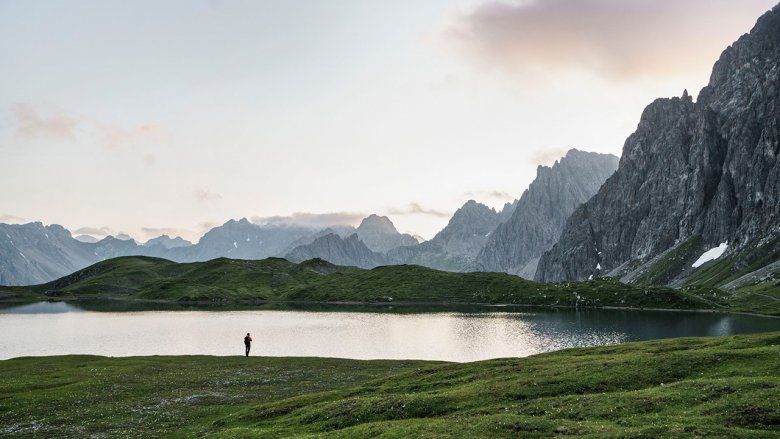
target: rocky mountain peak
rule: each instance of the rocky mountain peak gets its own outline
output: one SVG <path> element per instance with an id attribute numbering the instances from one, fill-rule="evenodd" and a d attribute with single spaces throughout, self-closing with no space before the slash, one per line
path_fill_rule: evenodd
<path id="1" fill-rule="evenodd" d="M 400 234 L 388 217 L 372 214 L 362 220 L 356 231 L 356 235 L 369 248 L 373 251 L 383 253 L 398 247 L 417 244 L 417 240 L 410 235 L 406 234 Z"/>
<path id="2" fill-rule="evenodd" d="M 644 110 L 636 131 L 625 142 L 619 168 L 594 197 L 571 215 L 558 243 L 541 258 L 536 276 L 538 280 L 588 279 L 598 266 L 611 275 L 627 279 L 656 257 L 679 246 L 697 242 L 697 247 L 709 248 L 728 241 L 730 252 L 736 252 L 756 241 L 780 233 L 780 167 L 778 161 L 780 138 L 780 49 L 780 8 L 776 7 L 759 19 L 753 30 L 724 51 L 714 66 L 709 84 L 703 88 L 695 103 L 686 92 L 681 98 L 657 99 Z M 685 275 L 685 263 L 679 262 L 679 272 L 669 272 L 666 280 Z"/>
<path id="3" fill-rule="evenodd" d="M 588 200 L 617 168 L 618 158 L 609 154 L 601 154 L 571 149 L 551 166 L 538 166 L 537 176 L 518 201 L 510 218 L 500 224 L 490 236 L 476 259 L 477 268 L 481 270 L 507 272 L 529 278 L 533 277 L 539 257 L 557 241 L 569 215 L 582 203 Z"/>
<path id="4" fill-rule="evenodd" d="M 334 233 L 329 233 L 316 239 L 311 243 L 297 247 L 287 254 L 285 258 L 294 262 L 300 262 L 317 258 L 339 265 L 344 265 L 357 266 L 363 268 L 372 268 L 382 264 L 385 261 L 382 255 L 372 251 L 360 240 L 357 234 L 353 234 L 345 238 L 343 238 Z"/>
<path id="5" fill-rule="evenodd" d="M 471 199 L 470 199 L 461 206 L 453 215 L 449 223 L 453 222 L 458 223 L 468 221 L 474 219 L 484 219 L 493 218 L 497 213 L 495 209 Z"/>
<path id="6" fill-rule="evenodd" d="M 453 214 L 446 226 L 429 241 L 424 244 L 441 248 L 444 254 L 470 260 L 474 259 L 492 231 L 497 227 L 501 220 L 500 214 L 494 209 L 473 200 L 469 200 Z"/>
<path id="7" fill-rule="evenodd" d="M 391 220 L 386 216 L 381 216 L 374 214 L 372 214 L 363 219 L 357 229 L 357 233 L 375 233 L 398 234 L 398 232 Z"/>

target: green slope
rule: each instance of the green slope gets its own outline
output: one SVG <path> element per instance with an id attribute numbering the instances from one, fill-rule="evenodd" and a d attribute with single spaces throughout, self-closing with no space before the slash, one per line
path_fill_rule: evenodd
<path id="1" fill-rule="evenodd" d="M 327 301 L 445 303 L 496 303 L 559 306 L 614 306 L 686 309 L 700 308 L 725 310 L 728 306 L 715 301 L 717 294 L 714 290 L 695 288 L 681 290 L 651 286 L 628 286 L 612 280 L 544 284 L 501 273 L 451 273 L 410 265 L 380 267 L 370 270 L 338 266 L 316 259 L 297 264 L 276 258 L 261 260 L 234 260 L 222 258 L 200 263 L 180 264 L 161 259 L 145 257 L 123 257 L 102 262 L 50 283 L 28 288 L 43 297 L 78 298 L 118 298 L 179 301 Z"/>
<path id="2" fill-rule="evenodd" d="M 780 237 L 774 239 L 752 243 L 736 253 L 707 264 L 696 270 L 685 280 L 685 285 L 691 287 L 724 288 L 719 293 L 719 301 L 726 303 L 734 309 L 751 310 L 774 315 L 780 315 L 780 270 L 769 270 L 763 275 L 737 288 L 727 290 L 723 287 L 735 280 L 741 278 L 780 260 Z"/>
<path id="3" fill-rule="evenodd" d="M 689 276 L 685 281 L 685 285 L 710 286 L 720 286 L 765 266 L 780 259 L 780 237 L 764 242 L 752 243 L 739 252 L 712 263 L 706 264 Z"/>
<path id="4" fill-rule="evenodd" d="M 27 358 L 0 361 L 0 436 L 117 437 L 161 436 L 188 437 L 211 435 L 222 437 L 533 437 L 572 436 L 599 437 L 780 437 L 780 333 L 729 337 L 675 339 L 568 350 L 519 359 L 503 359 L 461 364 L 409 361 L 363 361 L 303 358 L 175 357 L 106 358 L 78 356 Z"/>

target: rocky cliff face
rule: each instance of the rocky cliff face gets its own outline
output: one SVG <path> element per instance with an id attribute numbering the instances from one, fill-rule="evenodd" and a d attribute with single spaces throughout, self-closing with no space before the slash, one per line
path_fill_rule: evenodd
<path id="1" fill-rule="evenodd" d="M 541 166 L 537 167 L 537 176 L 518 201 L 511 217 L 500 224 L 490 236 L 477 258 L 476 267 L 483 271 L 494 271 L 511 273 L 527 278 L 533 278 L 538 260 L 543 252 L 550 249 L 558 240 L 568 218 L 578 206 L 592 197 L 606 180 L 617 168 L 619 159 L 613 155 L 584 152 L 573 149 L 551 167 Z"/>
<path id="2" fill-rule="evenodd" d="M 536 275 L 537 280 L 585 279 L 592 275 L 606 274 L 624 276 L 664 252 L 686 243 L 699 242 L 702 250 L 728 241 L 730 254 L 757 241 L 780 233 L 780 166 L 777 159 L 780 148 L 780 5 L 759 19 L 753 30 L 724 51 L 714 67 L 709 84 L 700 93 L 695 103 L 686 92 L 681 98 L 658 99 L 644 110 L 637 129 L 626 141 L 618 170 L 593 197 L 570 217 L 558 243 L 541 257 Z"/>
<path id="3" fill-rule="evenodd" d="M 373 251 L 384 253 L 396 247 L 413 245 L 417 244 L 417 240 L 409 234 L 400 234 L 388 217 L 373 214 L 364 218 L 356 230 L 358 236 L 365 245 Z"/>
<path id="4" fill-rule="evenodd" d="M 297 247 L 284 257 L 290 261 L 297 262 L 318 258 L 337 265 L 342 265 L 355 266 L 363 268 L 372 268 L 383 264 L 384 260 L 383 256 L 370 250 L 359 238 L 357 234 L 352 234 L 346 238 L 342 238 L 335 233 L 331 233 L 316 239 L 310 244 Z"/>

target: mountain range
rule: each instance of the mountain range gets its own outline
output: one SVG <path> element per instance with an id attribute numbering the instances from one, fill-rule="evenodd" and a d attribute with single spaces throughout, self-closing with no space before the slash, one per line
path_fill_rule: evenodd
<path id="1" fill-rule="evenodd" d="M 471 199 L 456 211 L 446 226 L 429 241 L 421 242 L 411 235 L 399 233 L 389 218 L 373 214 L 363 219 L 358 227 L 340 226 L 320 230 L 288 224 L 255 224 L 246 219 L 232 220 L 210 230 L 196 244 L 163 235 L 140 244 L 131 239 L 120 239 L 110 236 L 98 241 L 82 236 L 75 238 L 61 226 L 36 223 L 20 225 L 0 224 L 0 233 L 5 232 L 6 240 L 0 239 L 0 285 L 24 285 L 48 282 L 99 261 L 120 256 L 155 256 L 178 262 L 206 261 L 220 257 L 255 260 L 281 256 L 296 262 L 318 258 L 337 264 L 366 268 L 394 264 L 413 264 L 450 271 L 479 271 L 476 261 L 497 228 L 516 217 L 518 203 L 531 210 L 540 207 L 529 202 L 530 198 L 549 205 L 558 205 L 565 196 L 552 192 L 546 193 L 547 188 L 563 188 L 585 200 L 581 194 L 594 191 L 613 169 L 617 157 L 573 150 L 551 167 L 539 167 L 537 179 L 519 201 L 507 203 L 500 212 Z M 512 271 L 501 267 L 485 267 L 482 271 Z M 517 236 L 518 241 L 533 241 L 535 236 Z M 492 250 L 491 255 L 497 255 L 500 251 Z M 547 181 L 543 186 L 540 179 Z"/>

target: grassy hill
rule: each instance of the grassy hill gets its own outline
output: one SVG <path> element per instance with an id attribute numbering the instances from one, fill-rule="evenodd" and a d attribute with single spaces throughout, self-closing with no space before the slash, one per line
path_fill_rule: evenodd
<path id="1" fill-rule="evenodd" d="M 551 284 L 538 283 L 503 273 L 452 273 L 412 265 L 384 266 L 369 270 L 338 266 L 316 259 L 297 264 L 278 258 L 259 260 L 235 260 L 223 258 L 205 262 L 183 264 L 150 257 L 122 257 L 101 262 L 52 282 L 22 289 L 26 297 L 88 298 L 92 299 L 115 298 L 174 301 L 281 301 L 429 303 L 493 303 L 559 306 L 614 306 L 679 309 L 731 309 L 728 303 L 718 299 L 718 290 L 699 287 L 676 289 L 654 286 L 629 286 L 609 279 Z"/>
<path id="2" fill-rule="evenodd" d="M 151 436 L 284 437 L 546 437 L 558 436 L 611 437 L 689 437 L 694 436 L 767 438 L 780 436 L 780 333 L 729 337 L 673 339 L 601 347 L 573 349 L 518 359 L 502 359 L 463 364 L 414 361 L 366 361 L 308 358 L 214 357 L 148 357 L 110 358 L 87 356 L 24 358 L 0 361 L 0 436 L 125 437 Z"/>

